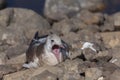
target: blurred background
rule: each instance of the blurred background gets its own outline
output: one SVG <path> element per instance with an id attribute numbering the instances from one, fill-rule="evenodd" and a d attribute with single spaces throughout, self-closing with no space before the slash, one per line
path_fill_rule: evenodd
<path id="1" fill-rule="evenodd" d="M 45 0 L 7 0 L 7 7 L 13 7 L 26 8 L 31 9 L 35 11 L 40 14 L 44 14 L 41 12 L 43 12 L 44 4 L 45 4 Z M 102 11 L 103 13 L 112 14 L 116 12 L 120 11 L 120 0 L 104 0 L 105 4 L 106 5 L 104 10 Z"/>

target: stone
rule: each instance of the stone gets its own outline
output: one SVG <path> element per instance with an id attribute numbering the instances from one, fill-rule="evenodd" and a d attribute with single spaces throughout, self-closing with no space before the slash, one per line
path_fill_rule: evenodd
<path id="1" fill-rule="evenodd" d="M 120 32 L 119 31 L 117 32 L 107 32 L 101 33 L 101 36 L 103 41 L 106 48 L 112 48 L 119 47 L 120 46 L 119 42 L 120 44 L 120 36 L 119 38 Z"/>
<path id="2" fill-rule="evenodd" d="M 6 63 L 7 58 L 6 53 L 0 53 L 0 65 L 5 65 Z"/>
<path id="3" fill-rule="evenodd" d="M 114 23 L 114 21 L 112 17 L 107 15 L 107 14 L 104 15 L 105 21 L 104 19 L 103 25 L 100 26 L 100 29 L 102 32 L 113 31 L 115 30 Z"/>
<path id="4" fill-rule="evenodd" d="M 88 68 L 87 70 L 86 68 L 85 75 L 85 80 L 97 80 L 101 75 L 102 77 L 102 71 L 98 68 Z"/>
<path id="5" fill-rule="evenodd" d="M 118 12 L 112 15 L 113 19 L 113 22 L 116 29 L 120 29 L 120 21 L 119 23 L 120 19 L 120 12 Z"/>
<path id="6" fill-rule="evenodd" d="M 85 61 L 83 63 L 81 63 L 78 65 L 78 71 L 79 71 L 80 75 L 85 76 L 84 72 L 85 73 L 86 69 L 90 68 L 97 67 L 97 64 L 95 62 Z M 84 75 L 83 74 L 84 74 Z"/>
<path id="7" fill-rule="evenodd" d="M 103 9 L 104 9 L 105 5 L 104 6 L 103 0 L 78 0 L 80 4 L 80 6 L 82 9 L 86 9 L 92 11 L 99 11 Z"/>
<path id="8" fill-rule="evenodd" d="M 55 23 L 53 24 L 52 29 L 56 32 L 60 34 L 69 34 L 69 33 L 72 29 L 74 26 L 70 20 L 66 19 L 61 21 L 57 23 Z"/>
<path id="9" fill-rule="evenodd" d="M 103 14 L 99 13 L 93 13 L 89 11 L 86 10 L 82 10 L 78 15 L 77 13 L 78 16 L 76 17 L 79 17 L 84 23 L 89 24 L 98 24 L 103 22 L 104 18 Z"/>
<path id="10" fill-rule="evenodd" d="M 79 74 L 78 69 L 78 65 L 83 62 L 83 61 L 79 59 L 76 59 L 72 60 L 67 60 L 63 63 L 58 66 L 62 67 L 64 70 L 64 74 L 61 78 L 61 79 L 66 80 L 76 80 L 83 79 Z"/>
<path id="11" fill-rule="evenodd" d="M 38 79 L 43 80 L 57 80 L 57 76 L 54 74 L 48 71 L 46 71 L 42 72 L 42 73 L 37 75 L 30 79 L 31 80 L 40 80 Z"/>
<path id="12" fill-rule="evenodd" d="M 7 74 L 3 76 L 3 80 L 17 80 L 15 79 L 20 80 L 22 79 L 23 80 L 35 80 L 33 79 L 38 80 L 36 79 L 40 78 L 44 80 L 45 77 L 46 79 L 47 80 L 53 80 L 63 75 L 63 70 L 56 66 L 48 66 L 44 65 L 44 66 L 38 68 L 24 69 L 21 70 L 10 74 Z M 62 75 L 61 73 L 62 70 Z"/>
<path id="13" fill-rule="evenodd" d="M 112 58 L 112 53 L 111 52 L 106 50 L 107 51 L 101 51 L 94 56 L 93 57 L 92 59 L 96 61 L 106 61 L 107 62 L 111 60 Z"/>
<path id="14" fill-rule="evenodd" d="M 17 57 L 10 58 L 10 59 L 6 61 L 6 64 L 23 64 L 26 60 L 26 56 L 24 52 L 23 54 L 19 55 L 15 56 Z"/>
<path id="15" fill-rule="evenodd" d="M 120 52 L 120 48 L 118 47 L 119 48 L 114 48 L 110 50 L 112 54 L 113 57 L 112 58 L 110 61 L 110 62 L 115 64 L 120 67 L 120 54 L 119 56 Z"/>
<path id="16" fill-rule="evenodd" d="M 5 51 L 6 54 L 9 59 L 16 57 L 26 52 L 26 51 L 28 47 L 27 45 L 20 45 L 12 47 L 11 46 L 6 50 Z"/>
<path id="17" fill-rule="evenodd" d="M 0 65 L 0 78 L 2 78 L 5 74 L 12 73 L 16 71 L 16 68 L 15 68 L 10 65 Z"/>
<path id="18" fill-rule="evenodd" d="M 120 69 L 115 70 L 110 76 L 110 79 L 108 80 L 119 80 L 120 78 Z"/>
<path id="19" fill-rule="evenodd" d="M 64 19 L 68 16 L 70 16 L 70 17 L 77 13 L 79 10 L 80 12 L 80 6 L 78 0 L 73 0 L 75 1 L 71 0 L 65 0 L 67 1 L 62 0 L 58 0 L 60 1 L 56 0 L 46 0 L 45 5 L 44 11 L 44 15 L 48 18 L 54 20 L 59 20 Z"/>
<path id="20" fill-rule="evenodd" d="M 11 44 L 9 45 L 14 44 L 12 45 L 16 44 L 16 45 L 20 43 L 20 44 L 24 44 L 26 43 L 28 44 L 33 37 L 35 32 L 38 31 L 42 34 L 42 33 L 46 33 L 48 28 L 49 30 L 50 28 L 50 26 L 48 22 L 46 21 L 48 20 L 46 20 L 36 13 L 34 11 L 26 9 L 16 8 L 7 8 L 5 9 L 0 11 L 0 16 L 1 14 L 2 18 L 0 18 L 0 24 L 1 24 L 0 28 L 2 32 L 1 32 L 2 34 L 0 36 L 0 40 L 3 41 L 8 40 L 5 42 Z M 45 31 L 42 30 L 44 29 Z"/>
<path id="21" fill-rule="evenodd" d="M 110 80 L 110 75 L 116 70 L 120 68 L 116 65 L 112 63 L 106 62 L 102 61 L 104 62 L 99 62 L 97 63 L 98 67 L 100 67 L 102 71 L 103 74 L 101 75 L 103 75 L 105 80 Z"/>

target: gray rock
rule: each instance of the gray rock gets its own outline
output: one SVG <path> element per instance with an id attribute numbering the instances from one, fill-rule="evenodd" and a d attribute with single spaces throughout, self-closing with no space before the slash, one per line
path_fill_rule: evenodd
<path id="1" fill-rule="evenodd" d="M 48 71 L 46 71 L 42 72 L 42 73 L 37 75 L 30 79 L 31 80 L 57 80 L 57 76 L 54 74 Z"/>
<path id="2" fill-rule="evenodd" d="M 111 52 L 106 50 L 107 51 L 101 51 L 94 56 L 93 57 L 92 59 L 98 61 L 106 61 L 107 62 L 111 60 L 112 58 L 112 53 Z"/>
<path id="3" fill-rule="evenodd" d="M 62 0 L 56 1 L 58 0 L 46 0 L 44 12 L 44 15 L 48 18 L 54 20 L 59 20 L 69 17 L 73 17 L 71 16 L 77 15 L 75 14 L 79 12 L 81 8 L 84 9 L 90 10 L 93 11 L 98 11 L 102 9 L 103 9 L 104 6 L 103 1 L 104 0 L 89 0 L 91 1 L 87 0 L 73 0 L 75 1 L 71 0 L 65 0 L 67 1 Z"/>
<path id="4" fill-rule="evenodd" d="M 56 32 L 62 34 L 69 34 L 69 33 L 72 29 L 74 27 L 74 23 L 73 25 L 72 21 L 68 20 L 70 19 L 66 19 L 61 21 L 57 23 L 55 23 L 53 24 L 52 29 Z"/>
<path id="5" fill-rule="evenodd" d="M 17 71 L 15 70 L 17 69 L 9 65 L 0 65 L 0 78 L 4 77 L 3 76 L 3 75 Z"/>
<path id="6" fill-rule="evenodd" d="M 120 34 L 119 30 L 118 32 L 107 32 L 101 33 L 101 36 L 103 41 L 106 48 L 112 48 L 119 47 L 120 46 L 119 42 L 120 44 L 120 37 L 118 37 Z"/>
<path id="7" fill-rule="evenodd" d="M 11 40 L 11 39 L 9 39 L 11 37 L 12 39 L 12 43 L 14 42 L 15 43 L 20 43 L 24 44 L 25 42 L 29 42 L 26 40 L 31 40 L 31 39 L 36 31 L 39 31 L 40 33 L 44 33 L 42 32 L 46 33 L 47 29 L 50 29 L 50 25 L 49 24 L 46 20 L 36 13 L 31 10 L 26 9 L 14 8 L 6 8 L 8 9 L 1 10 L 0 13 L 2 17 L 0 20 L 0 24 L 1 24 L 0 28 L 2 29 L 1 32 L 2 30 L 1 34 L 2 33 L 0 36 L 0 40 L 8 40 L 8 39 Z M 10 42 L 11 44 L 11 41 L 7 41 Z M 44 32 L 43 29 L 45 30 Z"/>
<path id="8" fill-rule="evenodd" d="M 120 67 L 120 54 L 119 56 L 120 52 L 120 48 L 118 47 L 119 48 L 114 48 L 110 50 L 112 54 L 113 57 L 112 58 L 110 61 L 110 62 L 115 64 Z"/>
<path id="9" fill-rule="evenodd" d="M 107 31 L 114 31 L 115 29 L 114 25 L 114 21 L 112 17 L 107 15 L 106 13 L 104 16 L 105 20 L 106 21 L 104 21 L 102 26 L 100 26 L 100 29 L 102 32 Z"/>
<path id="10" fill-rule="evenodd" d="M 112 15 L 114 21 L 113 22 L 116 29 L 120 29 L 120 12 L 118 12 Z"/>
<path id="11" fill-rule="evenodd" d="M 102 23 L 104 18 L 103 14 L 99 13 L 93 13 L 87 10 L 83 10 L 75 16 L 79 17 L 84 23 L 89 24 L 97 24 Z"/>
<path id="12" fill-rule="evenodd" d="M 115 70 L 112 74 L 111 73 L 110 80 L 119 80 L 120 78 L 120 69 Z"/>
<path id="13" fill-rule="evenodd" d="M 62 78 L 64 80 L 77 80 L 82 79 L 84 78 L 80 76 L 78 70 L 78 65 L 83 62 L 83 61 L 79 59 L 74 59 L 76 60 L 67 60 L 63 63 L 59 65 L 64 68 L 64 74 Z"/>
<path id="14" fill-rule="evenodd" d="M 80 4 L 80 6 L 82 9 L 86 9 L 92 11 L 98 11 L 102 10 L 105 6 L 103 2 L 103 0 L 78 0 Z"/>
<path id="15" fill-rule="evenodd" d="M 7 58 L 6 53 L 0 53 L 0 65 L 5 65 L 6 63 Z"/>
<path id="16" fill-rule="evenodd" d="M 78 66 L 78 71 L 79 71 L 80 75 L 85 76 L 84 72 L 85 73 L 86 69 L 90 68 L 97 67 L 97 64 L 95 62 L 85 61 L 84 62 L 79 64 L 79 66 Z M 84 75 L 83 74 L 84 74 Z"/>
<path id="17" fill-rule="evenodd" d="M 102 70 L 101 70 L 98 68 L 88 68 L 87 70 L 86 68 L 85 75 L 85 80 L 96 80 L 100 77 L 102 76 Z"/>
<path id="18" fill-rule="evenodd" d="M 71 0 L 65 0 L 67 1 L 62 0 L 58 0 L 60 1 L 56 0 L 46 0 L 44 12 L 44 15 L 48 18 L 52 19 L 53 20 L 60 20 L 66 18 L 67 16 L 71 16 L 75 14 L 79 11 L 80 11 L 80 6 L 78 0 L 73 0 L 75 1 Z"/>

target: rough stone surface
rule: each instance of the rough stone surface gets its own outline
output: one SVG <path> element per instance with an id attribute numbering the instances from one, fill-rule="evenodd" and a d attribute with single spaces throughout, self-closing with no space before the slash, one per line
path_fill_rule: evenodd
<path id="1" fill-rule="evenodd" d="M 120 69 L 116 70 L 115 70 L 110 77 L 110 80 L 119 80 L 120 78 Z"/>
<path id="2" fill-rule="evenodd" d="M 62 0 L 56 1 L 58 0 L 46 0 L 44 13 L 46 17 L 54 20 L 60 20 L 66 18 L 68 15 L 71 16 L 77 12 L 80 11 L 80 6 L 78 0 L 73 0 L 75 1 L 71 0 L 65 0 L 67 1 Z"/>
<path id="3" fill-rule="evenodd" d="M 87 70 L 86 68 L 85 75 L 85 80 L 96 80 L 102 75 L 102 71 L 98 68 L 88 68 Z"/>
<path id="4" fill-rule="evenodd" d="M 120 29 L 120 21 L 119 23 L 120 19 L 120 12 L 118 12 L 112 15 L 114 21 L 113 22 L 115 27 L 119 29 Z"/>
<path id="5" fill-rule="evenodd" d="M 57 76 L 55 74 L 51 73 L 48 71 L 44 71 L 44 72 L 38 75 L 37 75 L 30 79 L 31 80 L 40 80 L 38 79 L 43 80 L 57 80 Z"/>
<path id="6" fill-rule="evenodd" d="M 73 17 L 71 16 L 77 15 L 75 14 L 79 12 L 81 8 L 84 9 L 90 10 L 93 11 L 100 11 L 98 10 L 103 9 L 103 5 L 104 7 L 102 0 L 89 0 L 91 1 L 87 0 L 73 0 L 75 1 L 71 0 L 65 0 L 67 1 L 62 0 L 56 1 L 58 0 L 46 0 L 44 12 L 44 15 L 48 18 L 54 20 L 59 20 L 64 19 L 68 17 Z"/>
<path id="7" fill-rule="evenodd" d="M 120 44 L 120 36 L 119 38 L 120 32 L 107 32 L 105 33 L 101 33 L 102 38 L 106 48 L 112 48 L 119 47 L 120 46 L 119 42 Z"/>
<path id="8" fill-rule="evenodd" d="M 78 0 L 80 4 L 80 6 L 82 9 L 86 9 L 92 11 L 98 11 L 103 9 L 104 7 L 103 0 Z"/>
<path id="9" fill-rule="evenodd" d="M 120 48 L 115 48 L 111 50 L 112 56 L 113 56 L 111 60 L 110 61 L 110 62 L 115 64 L 120 67 Z"/>

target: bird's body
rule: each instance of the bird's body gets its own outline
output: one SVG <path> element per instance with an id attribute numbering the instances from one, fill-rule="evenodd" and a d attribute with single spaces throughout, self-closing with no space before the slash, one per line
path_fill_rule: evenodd
<path id="1" fill-rule="evenodd" d="M 69 50 L 67 45 L 64 41 L 60 39 L 60 37 L 55 34 L 45 35 L 47 36 L 42 37 L 38 37 L 38 33 L 36 33 L 34 39 L 32 40 L 30 45 L 26 53 L 26 63 L 22 66 L 28 68 L 29 68 L 41 66 L 43 64 L 51 65 L 55 65 L 63 61 L 67 58 L 68 58 L 69 54 Z"/>

